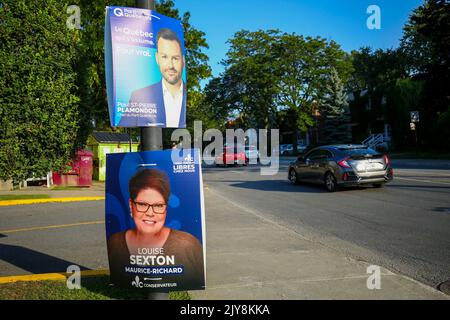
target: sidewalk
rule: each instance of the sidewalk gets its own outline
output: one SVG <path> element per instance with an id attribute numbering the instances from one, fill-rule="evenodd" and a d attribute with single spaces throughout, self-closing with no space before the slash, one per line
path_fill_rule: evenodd
<path id="1" fill-rule="evenodd" d="M 256 212 L 251 211 L 222 197 L 206 186 L 205 191 L 206 206 L 207 290 L 191 292 L 192 299 L 232 300 L 239 299 L 248 300 L 315 299 L 450 299 L 444 294 L 407 277 L 395 274 L 381 267 L 381 290 L 369 290 L 366 283 L 369 276 L 367 272 L 368 263 L 354 260 L 341 255 L 317 243 L 313 243 L 300 235 L 263 218 Z"/>

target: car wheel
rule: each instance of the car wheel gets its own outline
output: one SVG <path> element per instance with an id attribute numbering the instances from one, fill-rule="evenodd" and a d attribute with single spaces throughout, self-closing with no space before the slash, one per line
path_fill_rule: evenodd
<path id="1" fill-rule="evenodd" d="M 296 171 L 293 169 L 291 169 L 289 173 L 289 179 L 292 184 L 299 184 L 299 179 L 298 179 Z"/>
<path id="2" fill-rule="evenodd" d="M 335 192 L 338 188 L 337 182 L 335 177 L 331 172 L 327 172 L 324 179 L 326 189 L 330 192 Z"/>
<path id="3" fill-rule="evenodd" d="M 376 188 L 380 188 L 384 187 L 384 184 L 382 183 L 377 183 L 372 185 L 374 186 L 372 187 Z"/>

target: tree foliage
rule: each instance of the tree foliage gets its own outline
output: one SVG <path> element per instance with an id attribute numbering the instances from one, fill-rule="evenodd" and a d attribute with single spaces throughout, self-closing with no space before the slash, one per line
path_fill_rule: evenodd
<path id="1" fill-rule="evenodd" d="M 391 49 L 383 50 L 379 49 L 375 51 L 368 47 L 363 47 L 358 51 L 352 51 L 352 61 L 354 70 L 349 80 L 348 87 L 355 97 L 350 106 L 353 123 L 359 124 L 353 130 L 353 134 L 357 141 L 361 141 L 367 137 L 370 133 L 383 133 L 385 123 L 389 124 L 392 130 L 394 140 L 401 136 L 405 137 L 408 133 L 405 128 L 409 129 L 409 120 L 401 124 L 391 115 L 403 115 L 405 111 L 405 107 L 402 102 L 403 97 L 395 97 L 393 92 L 400 93 L 406 93 L 398 88 L 398 84 L 402 81 L 409 78 L 409 68 L 405 54 L 401 50 L 395 49 Z M 407 113 L 413 107 L 413 105 L 407 107 Z"/>
<path id="2" fill-rule="evenodd" d="M 412 74 L 414 78 L 424 81 L 423 91 L 420 100 L 421 119 L 429 125 L 423 126 L 421 124 L 422 136 L 428 146 L 442 147 L 441 142 L 436 140 L 435 137 L 439 130 L 439 127 L 433 124 L 443 123 L 438 121 L 441 114 L 447 111 L 450 106 L 450 88 L 448 84 L 450 81 L 450 2 L 443 0 L 427 0 L 423 5 L 414 10 L 407 23 L 404 28 L 404 36 L 401 42 L 401 48 L 408 58 Z"/>
<path id="3" fill-rule="evenodd" d="M 353 72 L 350 77 L 348 87 L 354 92 L 368 90 L 370 93 L 378 87 L 387 83 L 394 82 L 398 79 L 405 78 L 409 76 L 407 60 L 406 56 L 401 50 L 393 49 L 382 50 L 382 49 L 373 50 L 369 47 L 363 47 L 359 50 L 351 53 L 353 68 Z"/>
<path id="4" fill-rule="evenodd" d="M 337 143 L 342 144 L 352 142 L 352 137 L 350 124 L 351 120 L 350 112 L 348 102 L 347 93 L 345 89 L 344 84 L 340 78 L 334 67 L 331 71 L 331 81 L 326 84 L 326 92 L 320 104 L 322 109 L 322 124 L 324 128 L 321 133 L 322 136 L 320 140 L 321 143 L 333 144 Z"/>
<path id="5" fill-rule="evenodd" d="M 336 42 L 327 40 L 319 37 L 314 38 L 301 36 L 294 34 L 282 34 L 278 43 L 280 52 L 277 67 L 281 72 L 278 84 L 277 102 L 282 107 L 286 107 L 290 110 L 293 110 L 296 116 L 296 127 L 304 131 L 313 124 L 312 118 L 313 106 L 319 104 L 321 110 L 320 102 L 329 92 L 329 85 L 334 83 L 333 74 L 344 81 L 348 79 L 352 66 L 348 56 L 340 47 Z"/>
<path id="6" fill-rule="evenodd" d="M 275 123 L 276 108 L 275 97 L 277 90 L 277 71 L 274 63 L 277 58 L 276 44 L 275 40 L 280 31 L 275 30 L 250 32 L 250 31 L 243 30 L 236 33 L 233 38 L 229 40 L 230 49 L 227 54 L 227 58 L 223 62 L 227 69 L 224 76 L 223 82 L 228 87 L 221 88 L 230 93 L 226 102 L 234 106 L 248 127 L 267 128 L 273 127 Z"/>
<path id="7" fill-rule="evenodd" d="M 79 41 L 79 32 L 66 28 L 66 6 L 59 1 L 53 0 L 2 0 L 0 10 L 0 23 L 1 27 L 0 42 L 0 178 L 6 180 L 12 179 L 15 183 L 32 176 L 45 176 L 49 170 L 64 166 L 70 158 L 75 147 L 78 128 L 78 100 L 76 82 L 77 77 L 74 67 L 76 60 L 76 47 Z"/>
<path id="8" fill-rule="evenodd" d="M 239 118 L 245 127 L 267 128 L 276 126 L 278 121 L 286 122 L 283 118 L 287 116 L 294 117 L 291 130 L 299 128 L 304 130 L 313 123 L 311 116 L 313 101 L 319 101 L 326 91 L 326 84 L 331 81 L 331 70 L 335 69 L 342 78 L 347 79 L 351 71 L 351 65 L 347 55 L 342 51 L 337 43 L 320 38 L 314 38 L 284 33 L 278 30 L 261 30 L 254 32 L 243 30 L 236 33 L 233 38 L 229 40 L 230 48 L 223 63 L 226 68 L 223 74 L 211 81 L 206 89 L 206 94 L 205 104 L 215 108 L 217 116 Z"/>

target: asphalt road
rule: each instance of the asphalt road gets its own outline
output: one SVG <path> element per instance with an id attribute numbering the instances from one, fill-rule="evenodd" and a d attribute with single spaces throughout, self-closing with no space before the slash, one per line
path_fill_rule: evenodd
<path id="1" fill-rule="evenodd" d="M 92 202 L 60 203 L 41 204 L 5 207 L 0 207 L 0 276 L 13 275 L 20 275 L 32 273 L 42 273 L 65 272 L 70 265 L 77 265 L 84 269 L 108 269 L 104 220 L 104 201 L 94 201 Z"/>
<path id="2" fill-rule="evenodd" d="M 258 168 L 208 168 L 204 174 L 205 184 L 242 207 L 257 211 L 260 214 L 311 239 L 343 252 L 349 256 L 379 265 L 408 276 L 434 287 L 445 281 L 450 279 L 450 161 L 394 161 L 395 180 L 381 189 L 369 188 L 353 188 L 329 194 L 322 186 L 310 185 L 291 185 L 287 179 L 287 161 L 282 160 L 279 173 L 274 176 L 261 176 Z"/>
<path id="3" fill-rule="evenodd" d="M 254 210 L 264 217 L 345 254 L 404 274 L 434 287 L 450 278 L 450 165 L 446 162 L 398 161 L 394 163 L 395 180 L 382 189 L 366 188 L 355 188 L 329 194 L 321 186 L 307 185 L 293 186 L 287 180 L 287 161 L 282 160 L 280 172 L 273 176 L 261 176 L 259 167 L 255 166 L 240 168 L 204 168 L 204 185 L 221 196 L 230 200 L 240 207 Z M 104 205 L 102 201 L 88 202 L 32 205 L 0 208 L 0 276 L 16 274 L 62 272 L 71 264 L 77 264 L 86 269 L 108 269 L 104 225 Z"/>

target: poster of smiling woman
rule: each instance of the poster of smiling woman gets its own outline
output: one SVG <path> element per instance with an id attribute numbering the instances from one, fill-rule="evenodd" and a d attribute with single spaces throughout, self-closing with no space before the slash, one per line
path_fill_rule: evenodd
<path id="1" fill-rule="evenodd" d="M 119 154 L 111 154 L 107 156 L 106 201 L 106 232 L 111 278 L 114 284 L 124 287 L 130 287 L 157 292 L 164 292 L 186 290 L 201 290 L 205 288 L 205 241 L 204 204 L 201 168 L 198 162 L 198 150 L 184 150 L 177 161 L 172 159 L 172 150 Z"/>
<path id="2" fill-rule="evenodd" d="M 122 7 L 107 7 L 105 23 L 105 70 L 107 86 L 107 92 L 111 126 L 116 127 L 153 127 L 186 128 L 186 104 L 187 90 L 185 57 L 186 53 L 182 25 L 180 21 L 163 15 L 151 10 Z"/>

